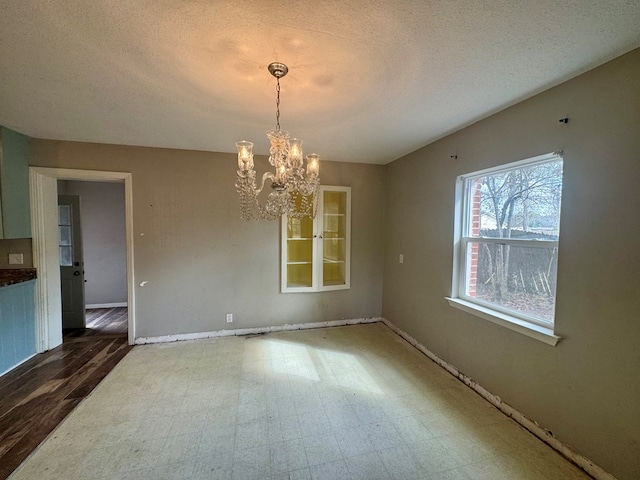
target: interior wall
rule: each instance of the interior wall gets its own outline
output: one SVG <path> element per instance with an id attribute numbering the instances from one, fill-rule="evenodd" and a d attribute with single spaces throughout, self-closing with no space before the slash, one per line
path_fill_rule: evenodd
<path id="1" fill-rule="evenodd" d="M 18 239 L 0 239 L 0 269 L 12 269 L 33 268 L 32 239 L 30 238 L 20 238 Z M 23 256 L 23 264 L 9 264 L 9 255 L 14 253 L 21 253 Z"/>
<path id="2" fill-rule="evenodd" d="M 1 132 L 2 148 L 0 171 L 0 185 L 1 201 L 3 229 L 4 239 L 31 238 L 31 231 L 29 201 L 28 158 L 28 154 L 30 137 L 21 134 L 5 127 L 0 127 Z"/>
<path id="3" fill-rule="evenodd" d="M 239 199 L 234 187 L 237 164 L 237 155 L 228 154 L 38 140 L 32 140 L 30 164 L 34 166 L 132 172 L 136 321 L 136 336 L 140 337 L 281 325 L 380 316 L 382 301 L 382 266 L 383 242 L 380 233 L 383 217 L 383 166 L 328 162 L 321 163 L 322 184 L 352 186 L 352 265 L 351 290 L 317 293 L 280 293 L 280 234 L 278 222 L 240 222 Z M 267 170 L 266 158 L 255 158 L 259 174 Z M 234 324 L 226 324 L 225 313 L 234 313 Z"/>
<path id="4" fill-rule="evenodd" d="M 640 254 L 640 221 L 640 62 L 640 49 L 635 51 L 458 132 L 386 166 L 385 257 L 383 315 L 507 403 L 553 432 L 555 436 L 622 480 L 636 478 L 640 469 L 640 384 L 636 381 L 640 364 Z M 564 172 L 556 311 L 556 333 L 564 338 L 555 348 L 449 306 L 444 297 L 451 294 L 453 246 L 454 186 L 458 175 L 557 150 L 564 150 Z M 404 263 L 399 265 L 398 254 L 404 254 Z M 568 116 L 567 125 L 558 121 Z"/>
<path id="5" fill-rule="evenodd" d="M 70 195 L 78 195 L 80 199 L 81 221 L 85 277 L 85 302 L 87 306 L 110 304 L 126 304 L 127 296 L 125 217 L 124 184 L 111 182 L 75 181 L 58 181 L 59 193 Z"/>

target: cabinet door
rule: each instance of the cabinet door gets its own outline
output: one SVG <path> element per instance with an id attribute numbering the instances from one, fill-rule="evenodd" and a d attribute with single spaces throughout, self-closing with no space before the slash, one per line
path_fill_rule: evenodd
<path id="1" fill-rule="evenodd" d="M 313 291 L 316 286 L 314 281 L 316 277 L 314 262 L 316 257 L 317 239 L 315 220 L 310 217 L 296 218 L 290 218 L 284 215 L 281 221 L 281 253 L 282 257 L 281 288 L 283 292 L 296 292 Z"/>
<path id="2" fill-rule="evenodd" d="M 282 249 L 284 269 L 283 272 L 283 290 L 288 289 L 295 291 L 308 291 L 314 287 L 314 270 L 313 266 L 316 246 L 316 235 L 314 231 L 314 220 L 309 217 L 304 217 L 299 219 L 283 217 L 283 223 L 286 227 L 286 232 L 283 230 L 283 236 L 286 242 Z"/>
<path id="3" fill-rule="evenodd" d="M 317 221 L 321 226 L 320 237 L 322 257 L 318 260 L 322 262 L 320 285 L 322 290 L 349 288 L 350 278 L 350 187 L 321 187 L 321 207 Z"/>
<path id="4" fill-rule="evenodd" d="M 350 287 L 350 187 L 342 187 L 320 186 L 316 219 L 305 217 L 301 219 L 282 217 L 281 232 L 281 292 L 304 292 L 343 289 Z"/>

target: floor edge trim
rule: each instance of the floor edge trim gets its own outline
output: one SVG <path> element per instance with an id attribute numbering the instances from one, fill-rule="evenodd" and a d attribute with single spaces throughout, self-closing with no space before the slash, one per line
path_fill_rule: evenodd
<path id="1" fill-rule="evenodd" d="M 380 317 L 366 317 L 368 318 L 346 319 L 320 322 L 293 324 L 288 324 L 277 326 L 225 330 L 180 334 L 167 335 L 161 336 L 139 337 L 135 338 L 135 345 L 139 345 L 192 340 L 233 336 L 238 336 L 262 334 L 274 332 L 323 328 L 382 322 L 384 320 Z"/>

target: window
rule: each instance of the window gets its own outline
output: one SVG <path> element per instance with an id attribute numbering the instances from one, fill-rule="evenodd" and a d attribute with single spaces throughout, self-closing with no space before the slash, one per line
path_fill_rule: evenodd
<path id="1" fill-rule="evenodd" d="M 540 156 L 461 176 L 457 184 L 455 250 L 452 296 L 449 300 L 452 305 L 553 344 L 559 339 L 553 333 L 562 179 L 562 159 L 559 153 Z"/>

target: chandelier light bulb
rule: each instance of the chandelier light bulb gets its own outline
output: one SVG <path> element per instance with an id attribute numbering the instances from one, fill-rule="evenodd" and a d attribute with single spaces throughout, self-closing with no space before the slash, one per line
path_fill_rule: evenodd
<path id="1" fill-rule="evenodd" d="M 303 162 L 302 143 L 304 142 L 300 139 L 295 138 L 290 140 L 290 144 L 289 157 L 292 168 L 299 168 L 302 166 Z"/>
<path id="2" fill-rule="evenodd" d="M 242 141 L 235 143 L 238 151 L 238 165 L 239 169 L 245 172 L 254 168 L 253 160 L 253 152 L 252 154 L 253 143 L 246 141 Z"/>
<path id="3" fill-rule="evenodd" d="M 307 175 L 310 177 L 317 177 L 319 170 L 319 155 L 315 154 L 308 154 L 306 158 L 307 158 Z"/>

